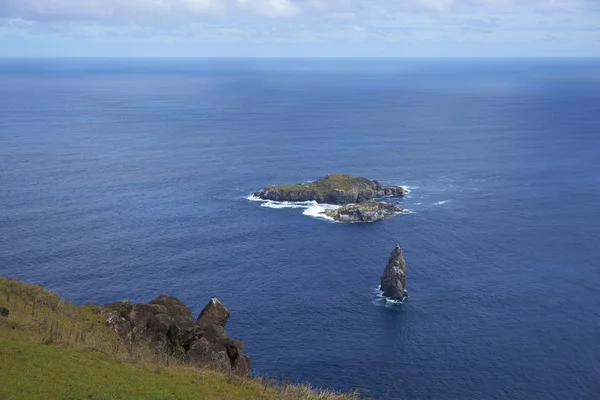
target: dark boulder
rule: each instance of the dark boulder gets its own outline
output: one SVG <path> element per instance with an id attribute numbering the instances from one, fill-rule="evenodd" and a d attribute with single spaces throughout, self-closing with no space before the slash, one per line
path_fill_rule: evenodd
<path id="1" fill-rule="evenodd" d="M 0 307 L 0 317 L 7 318 L 8 318 L 9 314 L 9 310 L 3 307 Z"/>
<path id="2" fill-rule="evenodd" d="M 189 309 L 178 299 L 168 296 L 161 296 L 147 304 L 132 304 L 126 301 L 111 303 L 96 307 L 95 312 L 105 316 L 107 325 L 116 331 L 122 340 L 131 344 L 146 341 L 154 351 L 174 356 L 200 366 L 211 365 L 246 377 L 250 371 L 250 359 L 242 353 L 242 345 L 239 341 L 229 339 L 224 329 L 231 313 L 215 298 L 210 300 L 195 322 Z"/>
<path id="3" fill-rule="evenodd" d="M 166 314 L 167 310 L 165 306 L 152 304 L 134 304 L 130 312 L 124 318 L 131 322 L 133 339 L 137 341 L 155 337 L 153 332 L 148 329 L 148 323 L 155 315 L 162 314 Z"/>
<path id="4" fill-rule="evenodd" d="M 239 341 L 234 339 L 232 340 L 226 340 L 225 345 L 228 356 L 231 361 L 231 367 L 234 372 L 240 375 L 248 375 L 250 372 L 250 358 L 242 353 L 242 343 Z"/>
<path id="5" fill-rule="evenodd" d="M 225 326 L 230 316 L 230 313 L 228 309 L 224 307 L 222 303 L 216 298 L 212 298 L 204 308 L 201 312 L 196 322 L 196 324 L 200 326 L 205 325 L 215 325 L 223 327 Z"/>
<path id="6" fill-rule="evenodd" d="M 126 317 L 131 311 L 133 307 L 133 304 L 128 301 L 121 301 L 117 302 L 105 304 L 100 308 L 113 311 L 118 312 L 121 317 L 126 318 Z"/>
<path id="7" fill-rule="evenodd" d="M 192 318 L 189 318 L 176 315 L 173 318 L 173 322 L 168 333 L 169 338 L 175 346 L 186 348 L 198 337 L 198 332 L 196 327 Z"/>
<path id="8" fill-rule="evenodd" d="M 147 336 L 156 340 L 166 340 L 168 332 L 169 332 L 174 322 L 173 318 L 169 315 L 165 314 L 155 314 L 148 320 L 146 328 Z"/>
<path id="9" fill-rule="evenodd" d="M 192 311 L 180 300 L 176 298 L 171 296 L 162 295 L 157 298 L 151 301 L 150 304 L 162 305 L 167 309 L 167 313 L 171 316 L 180 316 L 184 317 L 193 318 Z"/>
<path id="10" fill-rule="evenodd" d="M 381 290 L 383 291 L 383 295 L 393 300 L 402 301 L 408 296 L 406 289 L 405 291 L 406 283 L 406 265 L 401 248 L 397 243 L 395 248 L 392 252 L 388 263 L 381 278 Z"/>
<path id="11" fill-rule="evenodd" d="M 227 335 L 223 327 L 219 325 L 209 324 L 201 324 L 197 325 L 199 333 L 199 337 L 205 338 L 212 343 L 216 343 L 224 339 L 227 339 Z"/>
<path id="12" fill-rule="evenodd" d="M 133 340 L 133 327 L 131 321 L 128 320 L 122 317 L 118 311 L 106 311 L 104 313 L 106 321 L 107 326 L 111 327 L 119 336 L 122 339 L 129 342 Z"/>
<path id="13" fill-rule="evenodd" d="M 167 308 L 161 305 L 145 304 L 134 304 L 130 310 L 124 317 L 129 320 L 136 326 L 141 326 L 145 325 L 150 318 L 155 315 L 160 314 L 167 314 L 168 312 Z"/>
<path id="14" fill-rule="evenodd" d="M 217 343 L 211 343 L 205 338 L 200 338 L 192 343 L 187 353 L 187 358 L 190 362 L 201 365 L 210 365 L 217 366 L 225 371 L 229 371 L 232 369 L 231 365 L 231 361 L 227 353 L 227 349 L 223 344 Z"/>

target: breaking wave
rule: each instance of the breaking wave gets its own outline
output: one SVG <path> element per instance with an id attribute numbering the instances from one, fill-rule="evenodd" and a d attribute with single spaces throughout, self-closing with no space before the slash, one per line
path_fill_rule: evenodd
<path id="1" fill-rule="evenodd" d="M 315 201 L 297 202 L 290 202 L 284 201 L 282 202 L 262 199 L 253 195 L 251 195 L 246 198 L 251 201 L 262 202 L 261 207 L 276 209 L 283 209 L 287 208 L 294 209 L 304 209 L 303 215 L 326 220 L 333 222 L 337 222 L 332 218 L 322 214 L 323 211 L 330 209 L 336 209 L 342 206 L 337 205 L 327 204 L 320 204 Z"/>
<path id="2" fill-rule="evenodd" d="M 372 291 L 372 304 L 376 305 L 376 306 L 388 308 L 392 308 L 398 305 L 403 304 L 404 301 L 399 301 L 390 299 L 387 297 L 383 296 L 383 292 L 379 286 Z"/>

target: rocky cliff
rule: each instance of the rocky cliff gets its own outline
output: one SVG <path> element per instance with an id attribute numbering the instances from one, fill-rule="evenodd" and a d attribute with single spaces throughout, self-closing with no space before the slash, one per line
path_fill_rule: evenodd
<path id="1" fill-rule="evenodd" d="M 401 248 L 397 243 L 395 248 L 391 254 L 387 265 L 381 278 L 381 290 L 383 291 L 383 295 L 393 300 L 402 301 L 409 295 L 405 289 L 406 285 L 406 265 Z"/>
<path id="2" fill-rule="evenodd" d="M 215 298 L 211 299 L 194 322 L 191 310 L 177 298 L 163 295 L 146 304 L 135 304 L 125 301 L 98 306 L 95 311 L 105 316 L 107 324 L 118 333 L 122 340 L 129 343 L 147 342 L 154 350 L 176 356 L 191 364 L 219 366 L 222 370 L 246 376 L 250 373 L 250 358 L 242 353 L 242 342 L 228 337 L 224 329 L 231 313 Z"/>
<path id="3" fill-rule="evenodd" d="M 377 180 L 372 180 L 362 177 L 354 177 L 349 175 L 340 174 L 336 175 L 329 175 L 323 178 L 313 182 L 289 185 L 269 186 L 253 194 L 257 197 L 264 200 L 298 202 L 313 201 L 330 204 L 343 205 L 355 203 L 360 203 L 372 201 L 375 197 L 396 197 L 401 196 L 407 193 L 406 189 L 399 186 L 387 186 L 380 184 Z"/>

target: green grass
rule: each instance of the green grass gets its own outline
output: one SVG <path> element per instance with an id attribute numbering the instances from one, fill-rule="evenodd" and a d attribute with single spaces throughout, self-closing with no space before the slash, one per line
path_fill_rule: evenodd
<path id="1" fill-rule="evenodd" d="M 118 361 L 107 355 L 97 352 L 37 344 L 22 339 L 22 332 L 13 330 L 12 334 L 5 329 L 1 329 L 2 333 L 0 340 L 0 374 L 3 378 L 3 383 L 0 388 L 0 398 L 5 399 L 152 399 L 247 399 L 259 398 L 262 393 L 262 387 L 250 381 L 228 381 L 228 377 L 216 372 L 187 370 L 183 368 L 165 368 L 161 366 L 139 365 Z"/>
<path id="2" fill-rule="evenodd" d="M 350 175 L 342 174 L 333 174 L 312 182 L 287 185 L 270 186 L 270 188 L 283 192 L 296 191 L 305 191 L 328 192 L 334 190 L 348 190 L 354 188 L 371 188 L 371 181 L 365 178 L 359 177 L 354 177 Z"/>
<path id="3" fill-rule="evenodd" d="M 157 355 L 143 347 L 128 346 L 121 343 L 116 334 L 105 326 L 103 317 L 95 314 L 91 306 L 77 307 L 38 286 L 24 284 L 14 280 L 0 278 L 0 306 L 10 309 L 9 318 L 0 318 L 0 400 L 69 399 L 95 399 L 99 400 L 134 399 L 144 400 L 175 399 L 249 399 L 282 400 L 304 399 L 309 400 L 340 400 L 359 399 L 356 394 L 341 395 L 328 391 L 314 390 L 307 386 L 282 384 L 276 385 L 271 381 L 258 378 L 250 379 L 225 374 L 218 371 L 186 365 L 180 361 L 166 355 Z"/>

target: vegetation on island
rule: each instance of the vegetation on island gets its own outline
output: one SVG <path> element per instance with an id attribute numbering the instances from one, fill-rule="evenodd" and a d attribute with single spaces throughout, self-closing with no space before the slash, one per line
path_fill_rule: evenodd
<path id="1" fill-rule="evenodd" d="M 343 190 L 360 189 L 369 190 L 373 188 L 373 181 L 363 177 L 355 177 L 345 174 L 333 174 L 312 182 L 301 183 L 286 185 L 267 186 L 269 188 L 281 193 L 296 191 L 313 191 L 319 194 L 326 194 L 334 190 Z"/>
<path id="2" fill-rule="evenodd" d="M 367 202 L 379 197 L 400 197 L 407 193 L 405 189 L 399 186 L 391 186 L 381 185 L 378 181 L 344 174 L 334 174 L 311 182 L 288 185 L 272 185 L 266 187 L 253 194 L 262 200 L 299 202 L 311 201 L 315 201 L 319 203 L 324 203 L 342 205 Z"/>
<path id="3" fill-rule="evenodd" d="M 281 400 L 304 399 L 341 400 L 358 399 L 358 393 L 341 394 L 313 389 L 307 386 L 282 383 L 276 384 L 273 380 L 258 378 L 245 378 L 222 372 L 216 369 L 192 367 L 173 357 L 157 353 L 146 346 L 123 343 L 117 333 L 107 327 L 104 317 L 95 313 L 93 306 L 75 306 L 41 287 L 22 283 L 13 279 L 0 278 L 0 306 L 9 310 L 9 317 L 0 317 L 0 374 L 2 381 L 0 388 L 0 398 L 4 400 L 65 399 L 95 399 L 99 400 L 132 399 L 147 400 L 172 399 L 252 399 Z"/>

